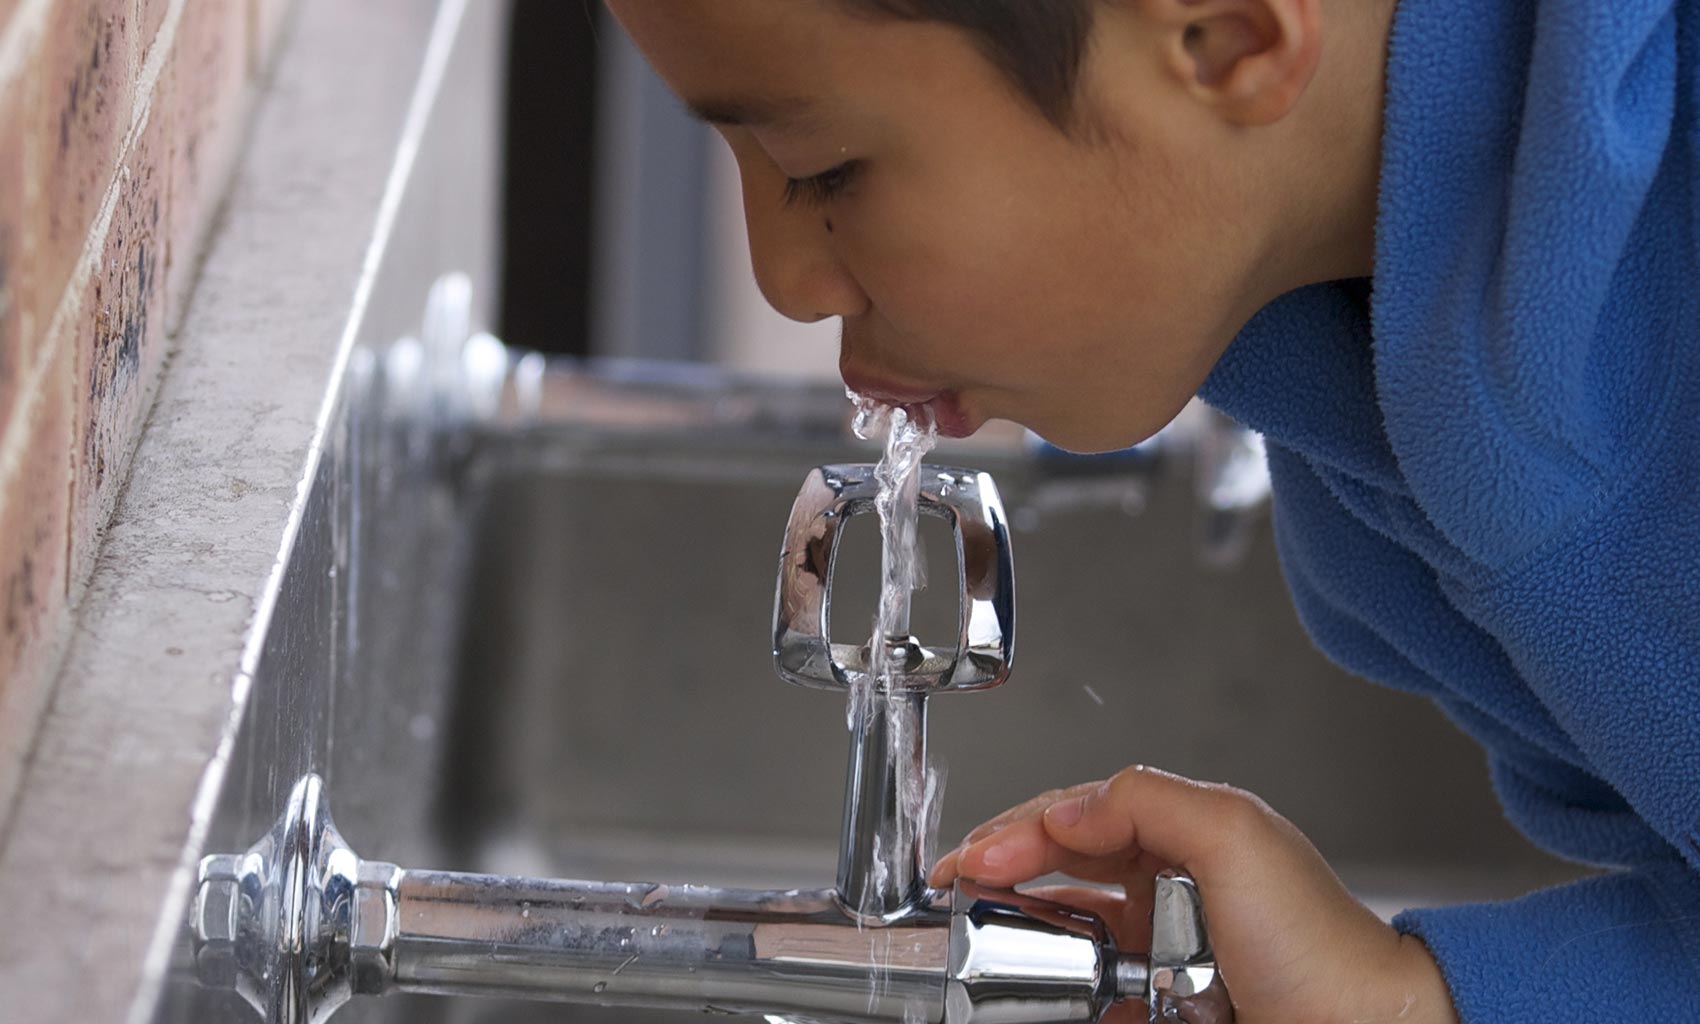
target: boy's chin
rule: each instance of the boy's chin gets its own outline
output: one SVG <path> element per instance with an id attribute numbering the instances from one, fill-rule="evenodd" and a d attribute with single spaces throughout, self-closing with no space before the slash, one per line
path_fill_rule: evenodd
<path id="1" fill-rule="evenodd" d="M 1093 424 L 1053 424 L 1042 426 L 1024 424 L 1049 445 L 1074 455 L 1095 455 L 1121 451 L 1137 445 L 1155 434 L 1156 430 L 1141 432 L 1127 429 L 1125 425 L 1097 423 Z"/>

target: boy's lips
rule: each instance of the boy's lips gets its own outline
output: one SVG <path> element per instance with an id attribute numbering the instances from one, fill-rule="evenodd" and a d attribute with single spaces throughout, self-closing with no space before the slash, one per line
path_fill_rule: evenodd
<path id="1" fill-rule="evenodd" d="M 895 405 L 910 406 L 918 405 L 927 407 L 940 433 L 948 437 L 960 438 L 970 436 L 980 425 L 963 407 L 959 397 L 955 391 L 901 384 L 868 376 L 841 366 L 841 374 L 847 387 L 858 395 Z"/>
<path id="2" fill-rule="evenodd" d="M 973 434 L 981 425 L 963 407 L 955 392 L 946 391 L 936 396 L 926 404 L 932 414 L 939 433 L 951 438 L 964 438 Z"/>

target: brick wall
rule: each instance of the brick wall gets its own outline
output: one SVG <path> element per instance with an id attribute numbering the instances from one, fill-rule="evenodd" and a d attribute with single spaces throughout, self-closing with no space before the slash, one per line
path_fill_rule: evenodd
<path id="1" fill-rule="evenodd" d="M 196 273 L 198 256 L 239 150 L 257 78 L 277 40 L 288 0 L 0 0 L 0 821 L 5 820 L 23 759 L 44 707 L 80 587 L 87 578 Z"/>

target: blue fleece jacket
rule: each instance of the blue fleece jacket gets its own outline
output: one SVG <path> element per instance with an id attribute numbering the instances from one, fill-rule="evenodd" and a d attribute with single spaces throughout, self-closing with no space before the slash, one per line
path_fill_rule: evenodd
<path id="1" fill-rule="evenodd" d="M 1390 41 L 1375 277 L 1294 291 L 1260 312 L 1228 349 L 1201 394 L 1268 437 L 1279 551 L 1301 618 L 1323 651 L 1358 675 L 1428 696 L 1486 748 L 1496 789 L 1512 821 L 1547 850 L 1614 869 L 1596 878 L 1505 903 L 1406 911 L 1395 926 L 1422 937 L 1439 961 L 1464 1022 L 1700 1021 L 1700 115 L 1700 0 L 1400 0 Z"/>

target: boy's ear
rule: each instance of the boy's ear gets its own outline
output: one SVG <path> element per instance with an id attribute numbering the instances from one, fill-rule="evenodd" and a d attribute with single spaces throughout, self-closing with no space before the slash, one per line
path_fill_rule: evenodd
<path id="1" fill-rule="evenodd" d="M 1141 0 L 1147 15 L 1161 29 L 1165 62 L 1181 85 L 1232 123 L 1245 127 L 1276 122 L 1293 109 L 1318 67 L 1322 50 L 1321 0 Z"/>

